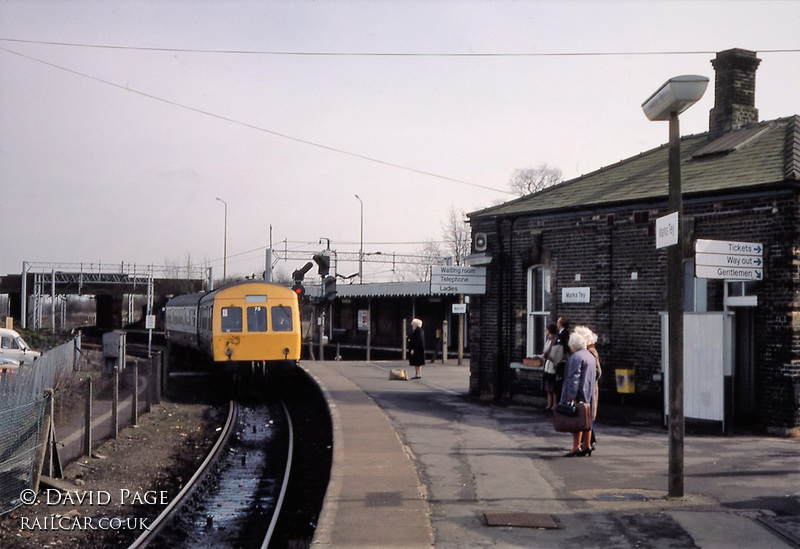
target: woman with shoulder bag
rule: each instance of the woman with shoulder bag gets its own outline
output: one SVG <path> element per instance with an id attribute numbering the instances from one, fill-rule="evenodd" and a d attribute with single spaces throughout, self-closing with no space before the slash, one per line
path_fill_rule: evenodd
<path id="1" fill-rule="evenodd" d="M 594 357 L 587 349 L 588 344 L 585 338 L 578 333 L 573 332 L 570 336 L 569 343 L 572 353 L 567 362 L 565 369 L 564 380 L 561 398 L 561 402 L 572 403 L 585 403 L 588 408 L 592 406 L 594 395 L 594 389 L 596 374 L 596 361 Z M 591 456 L 592 451 L 591 444 L 591 421 L 586 430 L 572 433 L 573 437 L 572 450 L 564 456 L 568 457 Z"/>
<path id="2" fill-rule="evenodd" d="M 551 358 L 551 352 L 553 351 L 557 333 L 557 329 L 556 325 L 551 323 L 546 328 L 546 339 L 542 354 L 544 361 L 543 384 L 543 388 L 547 395 L 547 401 L 546 410 L 552 411 L 558 402 L 556 392 L 556 373 L 555 364 Z"/>

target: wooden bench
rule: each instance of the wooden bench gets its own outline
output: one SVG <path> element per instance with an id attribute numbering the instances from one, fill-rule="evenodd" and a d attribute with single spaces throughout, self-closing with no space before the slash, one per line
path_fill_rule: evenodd
<path id="1" fill-rule="evenodd" d="M 509 384 L 509 397 L 512 398 L 515 394 L 538 395 L 542 394 L 543 360 L 539 357 L 525 358 L 522 363 L 514 362 L 509 364 L 510 375 Z"/>

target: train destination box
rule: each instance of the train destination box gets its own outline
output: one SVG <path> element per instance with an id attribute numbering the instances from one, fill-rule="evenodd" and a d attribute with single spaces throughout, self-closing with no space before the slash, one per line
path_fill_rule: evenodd
<path id="1" fill-rule="evenodd" d="M 762 243 L 732 241 L 723 241 L 699 239 L 695 242 L 695 276 L 699 278 L 737 280 L 763 280 L 763 247 Z"/>
<path id="2" fill-rule="evenodd" d="M 464 266 L 433 266 L 431 274 L 431 294 L 485 294 L 486 271 L 486 267 Z"/>

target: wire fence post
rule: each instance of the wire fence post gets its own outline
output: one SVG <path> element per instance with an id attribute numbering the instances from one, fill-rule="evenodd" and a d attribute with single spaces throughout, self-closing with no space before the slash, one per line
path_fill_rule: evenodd
<path id="1" fill-rule="evenodd" d="M 34 456 L 31 487 L 38 491 L 40 480 L 42 476 L 44 467 L 44 463 L 48 456 L 48 451 L 51 441 L 50 432 L 52 428 L 51 424 L 53 420 L 53 389 L 46 389 L 44 397 L 44 416 L 41 420 L 39 437 Z M 52 456 L 50 456 L 48 474 L 52 477 Z"/>
<path id="2" fill-rule="evenodd" d="M 146 413 L 150 413 L 152 408 L 153 396 L 154 389 L 153 376 L 154 367 L 153 366 L 153 358 L 151 357 L 147 363 L 147 374 L 148 384 L 146 392 Z"/>
<path id="3" fill-rule="evenodd" d="M 158 352 L 153 359 L 155 362 L 155 367 L 156 371 L 155 376 L 155 404 L 161 404 L 162 388 L 163 364 L 163 354 L 160 352 Z"/>
<path id="4" fill-rule="evenodd" d="M 112 408 L 112 436 L 114 439 L 118 438 L 119 430 L 119 417 L 118 413 L 119 399 L 119 379 L 120 375 L 119 368 L 115 366 L 113 376 L 113 385 Z"/>
<path id="5" fill-rule="evenodd" d="M 171 345 L 167 343 L 165 352 L 161 355 L 162 373 L 161 382 L 162 390 L 166 395 L 169 390 L 169 379 L 171 358 Z"/>
<path id="6" fill-rule="evenodd" d="M 139 369 L 138 358 L 134 359 L 133 372 L 133 382 L 131 422 L 131 425 L 138 426 L 138 389 Z"/>
<path id="7" fill-rule="evenodd" d="M 85 437 L 84 452 L 86 456 L 91 456 L 92 442 L 92 410 L 93 406 L 92 395 L 93 383 L 91 375 L 86 377 L 86 397 L 85 420 Z"/>
<path id="8" fill-rule="evenodd" d="M 54 477 L 54 461 L 56 458 L 54 455 L 55 450 L 54 439 L 54 425 L 55 419 L 54 412 L 55 408 L 54 397 L 54 391 L 51 387 L 44 390 L 47 402 L 46 406 L 45 425 L 43 432 L 45 443 L 45 451 L 48 456 L 47 465 L 48 476 Z"/>

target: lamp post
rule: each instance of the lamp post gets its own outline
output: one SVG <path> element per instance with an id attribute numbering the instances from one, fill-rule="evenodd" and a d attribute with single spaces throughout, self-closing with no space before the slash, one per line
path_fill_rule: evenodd
<path id="1" fill-rule="evenodd" d="M 360 240 L 359 263 L 359 282 L 363 284 L 363 202 L 357 194 L 355 196 L 360 203 L 361 222 L 360 225 Z"/>
<path id="2" fill-rule="evenodd" d="M 220 198 L 216 198 L 216 200 L 222 202 L 224 205 L 224 233 L 223 256 L 223 283 L 225 283 L 227 278 L 227 214 L 227 208 L 228 206 L 226 201 Z"/>
<path id="3" fill-rule="evenodd" d="M 678 213 L 678 243 L 669 246 L 667 251 L 668 348 L 669 355 L 668 370 L 669 393 L 668 397 L 669 433 L 669 482 L 668 496 L 677 498 L 684 497 L 684 440 L 685 436 L 683 350 L 684 271 L 683 261 L 684 253 L 683 236 L 680 230 L 682 219 L 682 196 L 680 166 L 680 135 L 678 115 L 698 101 L 706 90 L 709 79 L 702 76 L 687 75 L 671 78 L 641 105 L 649 120 L 669 120 L 669 182 L 668 213 Z"/>

